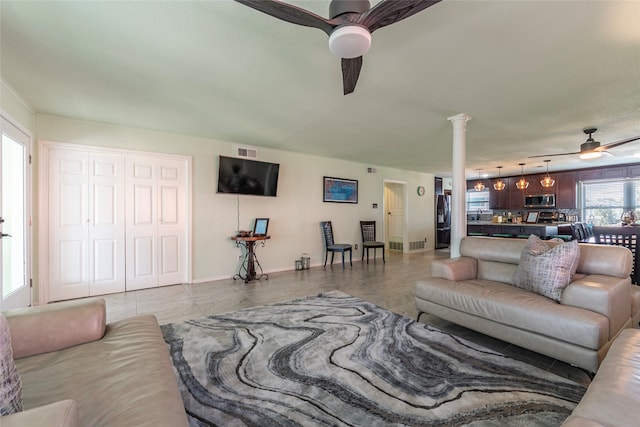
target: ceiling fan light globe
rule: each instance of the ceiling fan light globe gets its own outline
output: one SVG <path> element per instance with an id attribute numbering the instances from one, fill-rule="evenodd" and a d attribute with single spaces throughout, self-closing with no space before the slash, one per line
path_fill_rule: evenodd
<path id="1" fill-rule="evenodd" d="M 331 34 L 329 38 L 329 48 L 332 53 L 338 57 L 347 59 L 356 58 L 361 56 L 368 51 L 371 45 L 371 34 L 367 29 L 359 25 L 345 25 L 336 28 Z"/>
<path id="2" fill-rule="evenodd" d="M 596 151 L 593 151 L 589 152 L 583 153 L 579 155 L 580 159 L 586 160 L 599 158 L 602 157 L 603 153 L 603 152 Z"/>

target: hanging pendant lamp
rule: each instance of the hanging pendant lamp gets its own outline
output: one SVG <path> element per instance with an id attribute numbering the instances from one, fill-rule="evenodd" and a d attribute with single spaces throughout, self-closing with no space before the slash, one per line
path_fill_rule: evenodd
<path id="1" fill-rule="evenodd" d="M 521 179 L 516 183 L 516 187 L 521 190 L 522 190 L 526 189 L 529 185 L 529 182 L 526 181 L 524 177 L 523 167 L 525 164 L 526 163 L 521 163 L 519 164 L 521 167 Z"/>
<path id="2" fill-rule="evenodd" d="M 540 181 L 542 187 L 547 188 L 553 187 L 554 183 L 555 185 L 555 180 L 552 179 L 549 174 L 549 162 L 552 161 L 548 159 L 543 161 L 547 164 L 547 173 L 545 177 L 545 178 Z"/>
<path id="3" fill-rule="evenodd" d="M 477 169 L 478 173 L 478 181 L 474 186 L 475 191 L 477 191 L 479 192 L 484 190 L 485 189 L 485 185 L 482 183 L 480 174 L 482 170 L 483 169 Z"/>
<path id="4" fill-rule="evenodd" d="M 504 182 L 501 178 L 501 174 L 500 171 L 503 166 L 497 166 L 499 173 L 499 179 L 495 182 L 493 186 L 495 190 L 500 191 L 504 190 L 506 186 Z"/>

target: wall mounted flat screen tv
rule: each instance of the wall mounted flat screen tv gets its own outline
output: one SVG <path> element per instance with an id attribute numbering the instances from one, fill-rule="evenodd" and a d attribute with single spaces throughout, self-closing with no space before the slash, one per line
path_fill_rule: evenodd
<path id="1" fill-rule="evenodd" d="M 221 193 L 253 195 L 276 197 L 279 171 L 279 164 L 258 161 L 246 159 L 220 156 L 219 161 L 218 187 L 216 192 Z"/>

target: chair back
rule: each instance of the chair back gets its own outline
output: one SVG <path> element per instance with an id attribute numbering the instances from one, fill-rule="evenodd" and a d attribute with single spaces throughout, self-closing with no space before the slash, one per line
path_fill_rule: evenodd
<path id="1" fill-rule="evenodd" d="M 363 242 L 376 242 L 376 221 L 360 221 L 361 234 Z"/>
<path id="2" fill-rule="evenodd" d="M 631 280 L 633 284 L 640 284 L 640 255 L 638 247 L 640 243 L 640 227 L 628 226 L 593 226 L 592 228 L 595 239 L 595 243 L 600 244 L 615 245 L 627 247 L 632 252 L 633 258 L 633 266 L 631 274 Z"/>
<path id="3" fill-rule="evenodd" d="M 321 221 L 321 226 L 323 233 L 325 244 L 327 247 L 335 244 L 334 239 L 331 221 Z"/>

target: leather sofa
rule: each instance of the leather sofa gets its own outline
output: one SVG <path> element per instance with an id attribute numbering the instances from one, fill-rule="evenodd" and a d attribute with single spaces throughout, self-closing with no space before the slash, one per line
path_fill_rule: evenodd
<path id="1" fill-rule="evenodd" d="M 580 255 L 573 281 L 563 290 L 560 302 L 514 286 L 514 278 L 526 240 L 518 239 L 483 237 L 466 237 L 461 240 L 459 258 L 433 260 L 432 265 L 432 277 L 415 283 L 415 300 L 419 315 L 427 313 L 479 332 L 582 368 L 595 373 L 613 341 L 623 330 L 632 326 L 637 327 L 640 320 L 640 293 L 637 287 L 631 285 L 629 277 L 633 261 L 631 252 L 625 247 L 580 243 Z M 548 242 L 549 246 L 560 243 Z"/>
<path id="2" fill-rule="evenodd" d="M 107 324 L 105 301 L 101 298 L 82 299 L 4 312 L 10 332 L 14 360 L 22 383 L 23 411 L 1 417 L 0 423 L 3 427 L 26 426 L 137 426 L 168 426 L 172 427 L 187 426 L 188 422 L 167 348 L 155 316 L 138 316 Z"/>
<path id="3" fill-rule="evenodd" d="M 584 396 L 572 413 L 561 426 L 565 427 L 625 427 L 638 425 L 640 418 L 640 329 L 625 329 L 613 344 Z"/>

